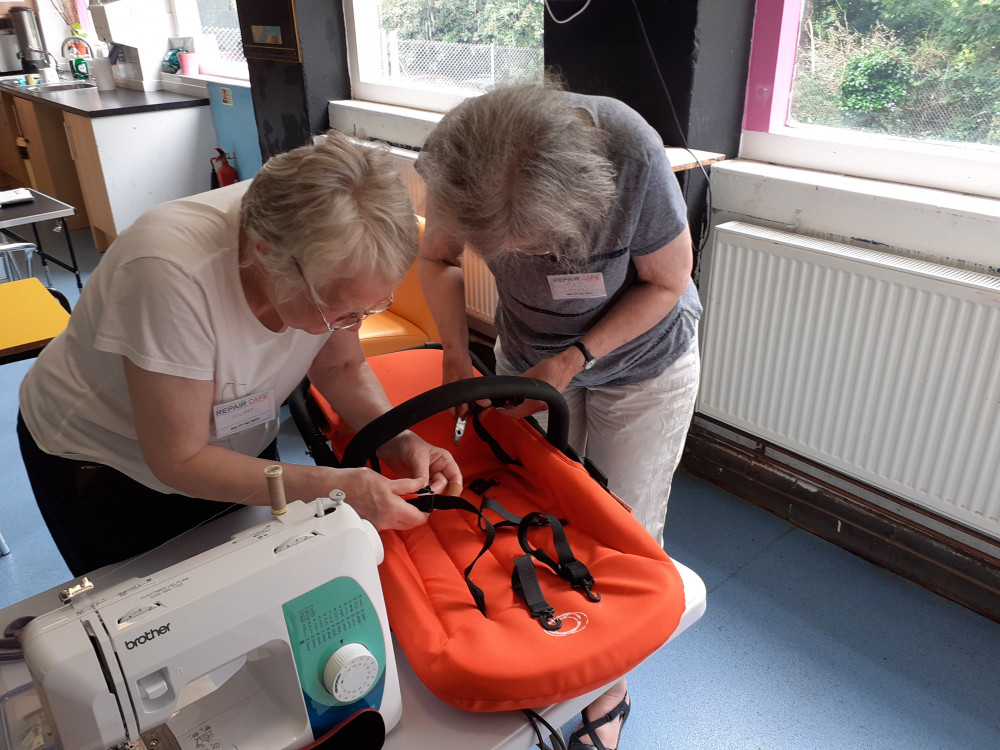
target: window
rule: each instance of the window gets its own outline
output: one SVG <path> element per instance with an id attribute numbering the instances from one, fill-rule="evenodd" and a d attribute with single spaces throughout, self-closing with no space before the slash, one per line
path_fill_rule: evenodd
<path id="1" fill-rule="evenodd" d="M 172 0 L 180 35 L 200 35 L 214 41 L 218 54 L 212 50 L 206 54 L 201 48 L 205 43 L 199 44 L 199 60 L 202 74 L 244 79 L 250 78 L 243 49 L 235 0 Z"/>
<path id="2" fill-rule="evenodd" d="M 909 0 L 806 0 L 803 7 L 789 121 L 800 124 L 815 124 L 924 140 L 991 145 L 1000 144 L 1000 7 L 986 0 L 951 0 L 947 2 L 916 2 Z"/>
<path id="3" fill-rule="evenodd" d="M 496 0 L 488 3 L 463 0 L 347 0 L 344 4 L 348 30 L 349 64 L 354 98 L 444 112 L 465 97 L 479 93 L 498 81 L 514 77 L 541 76 L 543 69 L 542 34 L 544 0 Z"/>
<path id="4" fill-rule="evenodd" d="M 1000 198 L 1000 45 L 1000 12 L 991 0 L 758 0 L 748 85 L 741 157 L 990 196 Z"/>
<path id="5" fill-rule="evenodd" d="M 220 56 L 223 60 L 235 62 L 245 62 L 235 0 L 196 0 L 201 27 L 201 33 L 215 38 L 219 48 Z"/>

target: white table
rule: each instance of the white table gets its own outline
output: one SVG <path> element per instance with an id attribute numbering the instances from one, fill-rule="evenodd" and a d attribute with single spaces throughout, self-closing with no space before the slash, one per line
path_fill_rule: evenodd
<path id="1" fill-rule="evenodd" d="M 527 750 L 535 745 L 536 737 L 521 712 L 473 713 L 453 708 L 434 697 L 419 681 L 398 645 L 394 643 L 402 702 L 402 718 L 386 738 L 384 750 L 440 750 L 444 748 L 474 748 L 478 750 Z M 106 586 L 164 568 L 197 553 L 227 541 L 233 533 L 270 519 L 270 510 L 263 507 L 248 507 L 215 521 L 119 567 L 107 566 L 88 576 L 95 587 Z M 700 577 L 682 565 L 676 564 L 685 586 L 686 610 L 671 641 L 700 618 L 705 609 L 706 589 Z M 67 587 L 63 584 L 0 610 L 0 629 L 19 616 L 43 614 L 59 607 L 58 592 Z M 570 720 L 604 690 L 598 690 L 576 699 L 544 708 L 538 712 L 556 729 Z M 0 662 L 0 695 L 31 680 L 30 675 L 24 662 Z"/>

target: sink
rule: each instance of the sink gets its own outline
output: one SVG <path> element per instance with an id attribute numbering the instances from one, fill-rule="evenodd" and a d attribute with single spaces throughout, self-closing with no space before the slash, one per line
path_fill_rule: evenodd
<path id="1" fill-rule="evenodd" d="M 75 82 L 58 82 L 29 85 L 24 87 L 26 90 L 34 92 L 49 92 L 71 90 L 79 89 L 96 88 L 96 83 L 81 81 Z"/>
<path id="2" fill-rule="evenodd" d="M 17 83 L 17 78 L 8 78 L 0 79 L 0 85 L 17 90 L 29 91 L 35 93 L 39 93 L 70 90 L 96 88 L 96 83 L 92 81 L 54 81 L 50 83 L 42 83 L 25 85 Z"/>

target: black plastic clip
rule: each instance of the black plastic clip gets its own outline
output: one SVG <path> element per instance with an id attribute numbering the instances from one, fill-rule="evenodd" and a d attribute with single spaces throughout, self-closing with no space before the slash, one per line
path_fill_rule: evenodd
<path id="1" fill-rule="evenodd" d="M 533 612 L 532 614 L 537 618 L 544 629 L 551 632 L 559 630 L 562 625 L 562 620 L 554 616 L 554 609 L 550 608 L 546 611 L 540 612 Z"/>
<path id="2" fill-rule="evenodd" d="M 601 594 L 597 592 L 593 592 L 592 589 L 595 583 L 595 579 L 591 576 L 585 579 L 572 582 L 572 587 L 575 589 L 581 590 L 591 602 L 599 602 L 601 599 Z"/>

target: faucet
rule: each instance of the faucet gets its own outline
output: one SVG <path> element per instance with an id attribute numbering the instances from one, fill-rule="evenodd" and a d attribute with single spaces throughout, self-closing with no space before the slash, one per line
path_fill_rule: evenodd
<path id="1" fill-rule="evenodd" d="M 82 42 L 86 47 L 91 58 L 94 58 L 93 48 L 87 40 L 79 36 L 74 35 L 68 37 L 62 41 L 60 49 L 60 54 L 62 57 L 66 57 L 65 53 L 66 51 L 66 45 L 71 42 Z"/>

